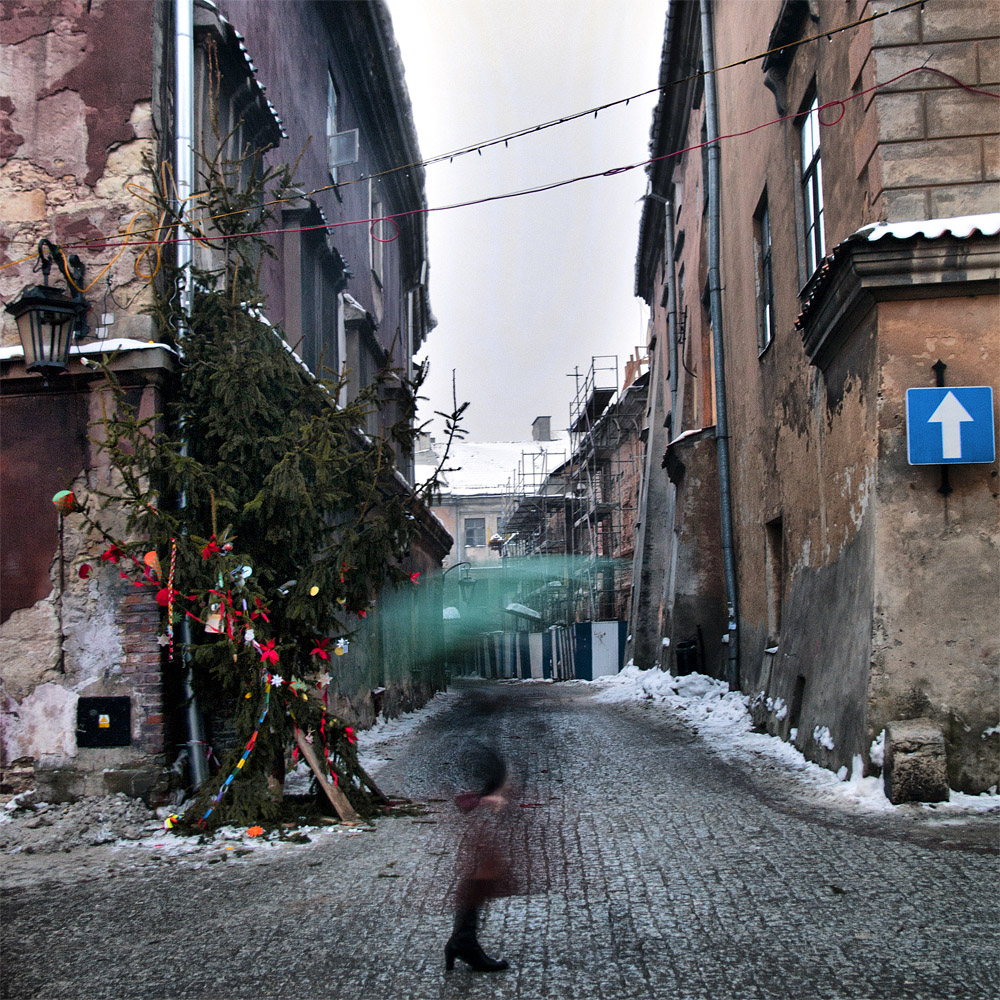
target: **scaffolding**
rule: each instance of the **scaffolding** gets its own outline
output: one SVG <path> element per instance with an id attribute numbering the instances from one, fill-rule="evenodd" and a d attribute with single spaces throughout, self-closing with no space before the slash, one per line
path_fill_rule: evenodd
<path id="1" fill-rule="evenodd" d="M 558 514 L 563 508 L 565 490 L 561 473 L 566 464 L 566 451 L 556 452 L 542 448 L 532 451 L 522 451 L 518 465 L 505 487 L 501 524 L 503 538 L 503 556 L 508 557 L 527 557 L 549 553 L 559 553 L 565 550 L 565 534 Z"/>
<path id="2" fill-rule="evenodd" d="M 574 372 L 575 392 L 570 407 L 570 457 L 543 451 L 525 451 L 506 488 L 503 508 L 501 554 L 511 572 L 516 564 L 524 596 L 548 605 L 561 621 L 627 619 L 642 450 L 641 432 L 645 408 L 646 378 L 639 373 L 649 360 L 639 349 L 626 365 L 626 386 L 620 390 L 618 356 L 594 356 L 586 373 Z"/>

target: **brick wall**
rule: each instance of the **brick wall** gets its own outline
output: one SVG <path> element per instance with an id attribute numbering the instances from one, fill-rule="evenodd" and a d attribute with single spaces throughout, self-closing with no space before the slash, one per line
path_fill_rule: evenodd
<path id="1" fill-rule="evenodd" d="M 123 681 L 131 687 L 133 716 L 132 729 L 134 750 L 159 758 L 163 757 L 165 749 L 162 672 L 165 650 L 157 640 L 163 627 L 161 609 L 157 602 L 152 588 L 146 587 L 126 595 L 120 602 L 115 621 L 121 630 L 124 653 L 121 666 Z"/>

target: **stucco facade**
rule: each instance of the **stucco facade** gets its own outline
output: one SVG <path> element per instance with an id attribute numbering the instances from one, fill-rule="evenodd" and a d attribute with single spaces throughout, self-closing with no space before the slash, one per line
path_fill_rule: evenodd
<path id="1" fill-rule="evenodd" d="M 721 294 L 738 613 L 736 626 L 740 687 L 755 698 L 755 720 L 825 766 L 879 768 L 873 749 L 892 722 L 927 718 L 945 735 L 950 786 L 977 793 L 998 782 L 998 648 L 1000 599 L 997 464 L 950 465 L 950 494 L 940 493 L 941 469 L 907 465 L 905 389 L 935 385 L 935 362 L 945 363 L 945 385 L 998 385 L 998 228 L 991 213 L 1000 207 L 996 154 L 998 22 L 984 6 L 950 1 L 894 13 L 809 41 L 808 37 L 891 9 L 886 3 L 814 4 L 777 1 L 752 5 L 724 1 L 711 4 L 720 136 Z M 672 433 L 713 426 L 716 416 L 705 402 L 712 373 L 705 347 L 708 219 L 703 150 L 668 154 L 703 141 L 704 87 L 693 81 L 665 91 L 653 125 L 652 192 L 671 203 L 678 380 Z M 636 289 L 653 304 L 666 298 L 664 205 L 650 198 L 643 216 Z M 696 74 L 702 54 L 699 5 L 672 4 L 664 50 L 664 79 Z M 675 508 L 675 530 L 702 535 L 707 568 L 720 549 L 707 512 Z M 653 315 L 664 371 L 669 371 L 668 305 Z M 677 603 L 684 584 L 681 573 L 668 580 L 664 601 Z M 718 576 L 706 575 L 697 591 L 722 593 Z M 724 677 L 721 661 L 708 657 L 707 668 Z M 769 48 L 770 57 L 730 65 Z M 913 220 L 916 228 L 870 227 Z M 701 342 L 700 368 L 688 356 Z M 811 226 L 820 205 L 823 226 Z"/>
<path id="2" fill-rule="evenodd" d="M 75 348 L 68 373 L 47 379 L 25 373 L 15 323 L 0 312 L 3 423 L 2 500 L 2 689 L 4 722 L 0 766 L 25 761 L 61 795 L 123 790 L 155 796 L 158 777 L 185 743 L 181 692 L 160 641 L 162 609 L 99 558 L 106 542 L 85 532 L 73 513 L 60 522 L 49 497 L 71 487 L 87 502 L 110 483 L 105 458 L 90 438 L 101 412 L 100 378 L 80 358 L 113 342 L 124 349 L 115 363 L 145 413 L 162 412 L 170 393 L 176 354 L 153 343 L 150 280 L 163 281 L 155 256 L 174 249 L 113 245 L 157 226 L 147 195 L 157 177 L 169 190 L 173 178 L 175 4 L 162 0 L 52 0 L 38 5 L 7 0 L 0 5 L 2 24 L 0 155 L 0 292 L 8 303 L 30 282 L 40 238 L 71 248 L 85 263 L 90 335 Z M 349 397 L 387 365 L 410 375 L 412 356 L 434 326 L 429 304 L 422 168 L 390 172 L 420 158 L 399 56 L 385 4 L 266 4 L 196 0 L 194 7 L 194 145 L 200 154 L 214 152 L 213 116 L 249 146 L 268 144 L 270 164 L 295 163 L 301 197 L 280 206 L 278 229 L 312 229 L 273 235 L 275 255 L 261 272 L 269 319 L 315 373 L 346 372 Z M 435 660 L 441 644 L 440 583 L 434 579 L 452 539 L 426 509 L 415 506 L 419 530 L 405 570 L 420 573 L 420 585 L 403 597 L 383 594 L 359 633 L 330 697 L 336 708 L 365 725 L 376 711 L 371 689 L 384 688 L 379 705 L 391 714 L 421 704 L 445 679 Z M 76 714 L 80 697 L 126 697 L 131 709 L 130 745 L 99 751 L 78 746 Z M 403 379 L 387 386 L 381 409 L 364 429 L 371 435 L 411 414 L 413 401 Z M 327 132 L 358 130 L 358 158 L 331 169 Z M 417 209 L 379 242 L 366 219 Z M 412 455 L 396 454 L 404 480 L 413 478 Z M 197 263 L 208 263 L 210 250 L 198 249 Z"/>

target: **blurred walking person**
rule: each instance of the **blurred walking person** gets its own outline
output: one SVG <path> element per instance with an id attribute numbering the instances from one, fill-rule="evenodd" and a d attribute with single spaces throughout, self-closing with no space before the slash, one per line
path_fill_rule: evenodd
<path id="1" fill-rule="evenodd" d="M 446 970 L 453 970 L 456 957 L 476 971 L 493 972 L 509 968 L 506 960 L 489 956 L 480 945 L 477 936 L 480 914 L 489 900 L 513 894 L 515 887 L 514 871 L 509 852 L 511 844 L 509 825 L 512 791 L 505 762 L 495 750 L 477 742 L 471 749 L 470 758 L 476 791 L 466 791 L 456 797 L 456 806 L 468 816 L 470 825 L 460 847 L 458 885 L 456 890 L 454 930 L 445 947 Z"/>

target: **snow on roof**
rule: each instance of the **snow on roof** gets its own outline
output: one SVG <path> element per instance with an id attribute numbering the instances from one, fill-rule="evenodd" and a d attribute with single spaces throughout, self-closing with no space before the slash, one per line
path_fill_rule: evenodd
<path id="1" fill-rule="evenodd" d="M 465 440 L 453 442 L 445 468 L 453 470 L 442 474 L 445 485 L 443 492 L 462 494 L 503 493 L 524 459 L 526 472 L 530 474 L 533 464 L 537 464 L 540 473 L 545 462 L 545 472 L 551 472 L 563 462 L 571 450 L 568 433 L 560 431 L 553 431 L 554 440 L 548 441 L 482 442 Z M 433 470 L 433 466 L 419 461 L 416 467 L 418 481 L 426 480 Z M 436 442 L 435 450 L 440 453 L 444 446 Z"/>
<path id="2" fill-rule="evenodd" d="M 703 433 L 707 428 L 702 427 L 700 428 L 693 428 L 681 433 L 668 442 L 668 447 L 671 447 L 687 439 Z"/>
<path id="3" fill-rule="evenodd" d="M 888 235 L 900 241 L 919 236 L 932 241 L 948 234 L 956 239 L 967 239 L 977 232 L 985 236 L 994 236 L 1000 233 L 1000 212 L 974 215 L 890 223 L 878 222 L 863 226 L 836 245 L 823 260 L 820 267 L 807 286 L 808 291 L 800 313 L 795 322 L 796 329 L 802 330 L 827 284 L 835 268 L 844 257 L 861 243 L 877 241 Z"/>
<path id="4" fill-rule="evenodd" d="M 936 239 L 948 233 L 957 238 L 967 238 L 977 231 L 986 236 L 996 235 L 1000 230 L 1000 212 L 975 215 L 894 223 L 879 222 L 863 227 L 857 231 L 856 236 L 864 236 L 871 242 L 888 235 L 900 240 L 919 235 L 929 239 Z"/>
<path id="5" fill-rule="evenodd" d="M 516 602 L 507 605 L 505 609 L 506 612 L 516 616 L 533 620 L 541 620 L 541 613 Z"/>

